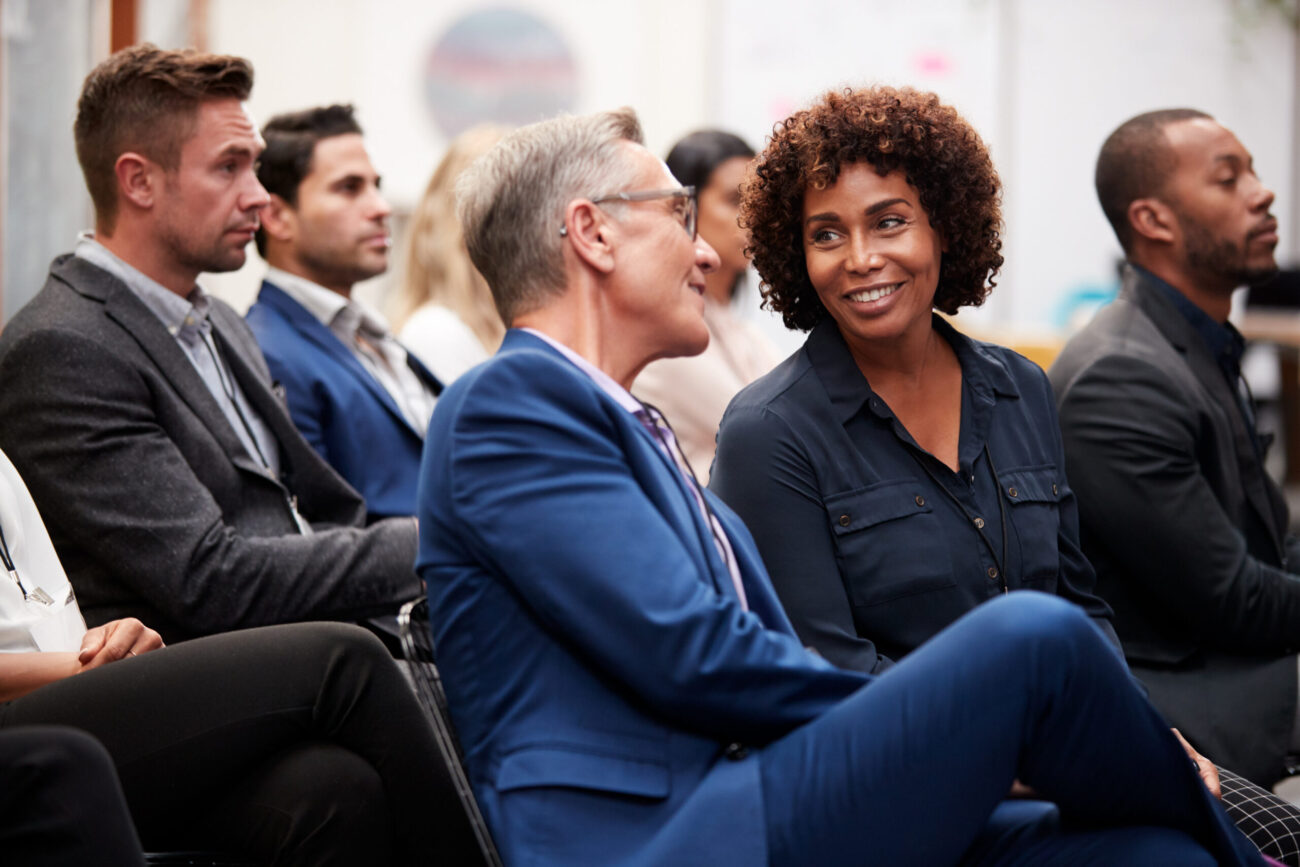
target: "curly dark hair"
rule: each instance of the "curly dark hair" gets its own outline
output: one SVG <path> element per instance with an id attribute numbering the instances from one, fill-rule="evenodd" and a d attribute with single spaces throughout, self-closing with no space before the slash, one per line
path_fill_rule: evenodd
<path id="1" fill-rule="evenodd" d="M 882 176 L 899 169 L 917 191 L 929 221 L 946 243 L 933 307 L 951 315 L 964 305 L 982 305 L 1002 264 L 1001 243 L 1000 181 L 980 136 L 952 107 L 942 103 L 934 93 L 883 87 L 828 92 L 809 108 L 798 112 L 776 125 L 769 144 L 751 166 L 742 185 L 741 225 L 749 231 L 753 261 L 762 279 L 764 306 L 781 314 L 787 327 L 808 331 L 827 314 L 807 274 L 801 222 L 804 191 L 834 185 L 844 165 L 866 161 Z"/>

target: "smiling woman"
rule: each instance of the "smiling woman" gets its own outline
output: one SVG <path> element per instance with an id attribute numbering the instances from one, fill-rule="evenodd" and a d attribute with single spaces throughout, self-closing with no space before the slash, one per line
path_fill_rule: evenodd
<path id="1" fill-rule="evenodd" d="M 742 516 L 753 535 L 799 637 L 838 666 L 880 673 L 980 603 L 1017 589 L 1058 595 L 1081 607 L 1118 649 L 1109 606 L 1094 593 L 1095 573 L 1080 550 L 1076 501 L 1066 481 L 1054 398 L 1042 369 L 1008 349 L 970 340 L 933 313 L 982 303 L 1002 262 L 998 178 L 978 133 L 932 93 L 878 88 L 832 93 L 781 123 L 742 185 L 741 221 L 748 229 L 765 299 L 789 326 L 811 332 L 802 350 L 737 395 L 723 417 L 710 487 Z M 1241 804 L 1272 797 L 1235 777 L 1223 793 L 1230 813 L 1245 827 L 1255 827 Z"/>

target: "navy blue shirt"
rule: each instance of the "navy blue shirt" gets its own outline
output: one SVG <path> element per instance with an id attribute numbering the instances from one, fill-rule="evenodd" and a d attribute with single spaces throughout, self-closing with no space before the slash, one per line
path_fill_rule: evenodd
<path id="1" fill-rule="evenodd" d="M 1258 457 L 1263 461 L 1263 447 L 1259 437 L 1253 400 L 1241 371 L 1241 363 L 1245 349 L 1245 339 L 1231 323 L 1217 321 L 1195 304 L 1188 297 L 1168 283 L 1140 266 L 1129 263 L 1144 279 L 1163 293 L 1200 336 L 1237 399 L 1238 407 Z"/>
<path id="2" fill-rule="evenodd" d="M 1096 575 L 1078 547 L 1077 507 L 1066 481 L 1054 396 L 1043 370 L 1008 349 L 972 341 L 935 316 L 934 327 L 953 347 L 963 373 L 957 472 L 922 449 L 864 378 L 832 319 L 823 319 L 797 353 L 738 394 L 723 417 L 710 487 L 742 517 L 753 534 L 777 590 L 801 639 L 837 666 L 879 672 L 980 603 L 1009 590 L 1032 589 L 1059 595 L 1082 606 L 1117 646 L 1107 605 L 1092 593 Z"/>

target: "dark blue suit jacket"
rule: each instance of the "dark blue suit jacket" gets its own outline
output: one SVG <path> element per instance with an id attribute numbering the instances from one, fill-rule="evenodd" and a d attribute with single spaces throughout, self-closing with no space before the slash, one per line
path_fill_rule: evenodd
<path id="1" fill-rule="evenodd" d="M 441 671 L 478 799 L 508 864 L 765 864 L 766 834 L 757 752 L 761 745 L 824 713 L 870 680 L 869 676 L 837 669 L 802 648 L 778 602 L 747 529 L 725 505 L 707 493 L 736 553 L 750 609 L 743 611 L 717 547 L 683 478 L 639 422 L 564 357 L 534 335 L 512 330 L 495 358 L 458 379 L 441 398 L 433 416 L 421 474 L 419 571 L 427 583 Z"/>
<path id="2" fill-rule="evenodd" d="M 385 389 L 330 330 L 284 291 L 264 281 L 257 301 L 245 316 L 259 343 L 273 378 L 283 386 L 293 422 L 313 448 L 363 496 L 371 519 L 415 513 L 418 470 L 423 441 Z M 443 386 L 413 355 L 408 355 L 410 367 L 436 395 Z"/>

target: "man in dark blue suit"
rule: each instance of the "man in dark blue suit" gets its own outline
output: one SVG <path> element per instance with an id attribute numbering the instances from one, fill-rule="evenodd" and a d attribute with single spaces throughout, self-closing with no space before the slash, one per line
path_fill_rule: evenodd
<path id="1" fill-rule="evenodd" d="M 381 316 L 351 296 L 354 284 L 386 271 L 390 244 L 387 221 L 391 209 L 380 193 L 380 177 L 370 161 L 351 106 L 335 105 L 275 116 L 262 128 L 266 146 L 259 161 L 258 178 L 271 194 L 256 238 L 258 249 L 271 267 L 247 318 L 274 377 L 282 387 L 295 425 L 317 452 L 363 495 L 371 518 L 414 514 L 417 472 L 428 417 L 442 384 L 395 340 Z"/>
<path id="2" fill-rule="evenodd" d="M 635 114 L 625 111 L 547 121 L 512 134 L 466 172 L 460 183 L 460 214 L 471 256 L 490 285 L 509 332 L 498 356 L 450 385 L 435 410 L 421 473 L 419 571 L 428 584 L 436 646 L 475 792 L 508 864 L 664 864 L 1259 863 L 1259 857 L 1226 821 L 1171 732 L 1130 681 L 1121 659 L 1075 606 L 1041 594 L 1018 593 L 981 607 L 879 678 L 835 668 L 800 645 L 773 592 L 750 536 L 734 513 L 696 483 L 664 419 L 627 393 L 638 371 L 655 358 L 701 352 L 709 337 L 702 318 L 704 274 L 717 265 L 716 253 L 695 235 L 695 199 L 644 146 Z M 1006 801 L 1017 779 L 1036 799 Z"/>

